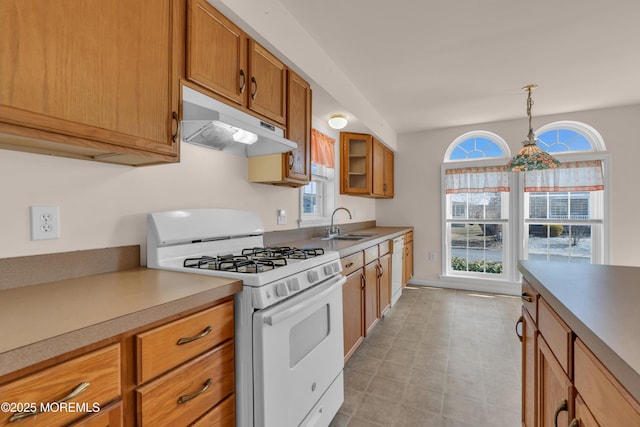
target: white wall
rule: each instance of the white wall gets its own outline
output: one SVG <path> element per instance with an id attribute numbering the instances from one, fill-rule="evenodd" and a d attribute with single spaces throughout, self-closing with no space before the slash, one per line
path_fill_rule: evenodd
<path id="1" fill-rule="evenodd" d="M 247 178 L 247 158 L 183 143 L 181 163 L 177 164 L 144 167 L 138 168 L 10 151 L 0 149 L 0 194 L 2 198 L 0 216 L 0 258 L 138 244 L 142 245 L 143 263 L 146 238 L 146 214 L 153 211 L 185 208 L 218 207 L 250 210 L 259 213 L 267 232 L 297 228 L 299 209 L 299 189 L 248 183 Z M 56 240 L 30 241 L 29 205 L 59 205 L 61 238 Z M 341 216 L 335 219 L 339 223 L 367 221 L 375 219 L 375 204 L 373 200 L 337 195 L 336 206 L 349 207 L 357 212 L 353 220 Z M 277 209 L 287 209 L 287 225 L 276 225 Z M 322 128 L 322 123 L 314 120 L 314 125 L 327 134 L 331 132 Z M 339 141 L 339 134 L 334 132 L 333 136 Z"/>
<path id="2" fill-rule="evenodd" d="M 395 159 L 395 197 L 392 201 L 384 200 L 377 201 L 376 212 L 379 225 L 411 225 L 415 226 L 414 243 L 415 279 L 431 282 L 438 282 L 441 271 L 442 246 L 441 189 L 440 171 L 445 152 L 451 142 L 463 133 L 474 130 L 484 130 L 496 133 L 507 141 L 514 155 L 521 147 L 521 141 L 526 138 L 527 126 L 527 119 L 489 123 L 408 134 L 399 135 L 399 149 Z M 534 128 L 560 120 L 572 120 L 587 123 L 599 131 L 611 156 L 610 205 L 610 247 L 610 264 L 640 266 L 640 230 L 638 220 L 640 209 L 640 199 L 637 195 L 640 178 L 640 133 L 637 125 L 640 118 L 640 106 L 633 106 L 538 117 L 534 117 Z M 429 251 L 438 254 L 435 261 L 428 261 Z"/>

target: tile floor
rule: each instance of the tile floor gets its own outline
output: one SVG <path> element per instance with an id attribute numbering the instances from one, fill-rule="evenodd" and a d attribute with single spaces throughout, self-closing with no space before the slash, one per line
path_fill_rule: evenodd
<path id="1" fill-rule="evenodd" d="M 390 426 L 461 427 L 520 427 L 521 349 L 514 328 L 521 311 L 520 298 L 423 287 L 405 288 L 401 298 L 364 341 L 345 366 L 345 402 L 329 427 Z"/>

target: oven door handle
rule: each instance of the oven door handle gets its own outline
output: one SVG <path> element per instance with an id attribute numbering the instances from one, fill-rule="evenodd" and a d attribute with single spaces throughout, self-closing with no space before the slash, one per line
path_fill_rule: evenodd
<path id="1" fill-rule="evenodd" d="M 267 316 L 263 318 L 264 323 L 270 326 L 274 326 L 286 319 L 315 305 L 333 291 L 337 288 L 342 286 L 346 281 L 346 277 L 340 275 L 331 279 L 324 284 L 319 285 L 326 288 L 309 298 L 304 300 L 297 304 L 283 310 Z"/>

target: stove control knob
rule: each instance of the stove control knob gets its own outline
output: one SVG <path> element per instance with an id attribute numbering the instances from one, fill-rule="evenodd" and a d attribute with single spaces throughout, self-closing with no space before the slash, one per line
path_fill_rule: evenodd
<path id="1" fill-rule="evenodd" d="M 329 264 L 329 265 L 324 266 L 324 274 L 328 276 L 333 274 L 333 264 Z"/>
<path id="2" fill-rule="evenodd" d="M 289 291 L 294 292 L 300 291 L 300 286 L 299 282 L 297 278 L 295 278 L 288 281 L 287 284 Z"/>
<path id="3" fill-rule="evenodd" d="M 307 275 L 307 277 L 310 283 L 314 283 L 315 282 L 319 279 L 319 275 L 317 271 L 313 270 L 310 270 Z"/>
<path id="4" fill-rule="evenodd" d="M 278 297 L 283 297 L 288 295 L 289 294 L 288 289 L 285 283 L 281 282 L 276 284 L 275 288 L 275 292 Z"/>

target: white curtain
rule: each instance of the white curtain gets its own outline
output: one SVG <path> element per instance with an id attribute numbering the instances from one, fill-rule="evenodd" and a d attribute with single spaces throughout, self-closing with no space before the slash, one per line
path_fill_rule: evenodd
<path id="1" fill-rule="evenodd" d="M 578 191 L 596 191 L 604 189 L 604 182 L 602 160 L 593 160 L 591 161 L 582 161 L 561 163 L 559 167 L 554 169 L 538 170 L 525 172 L 524 192 L 555 192 Z"/>
<path id="2" fill-rule="evenodd" d="M 445 170 L 445 194 L 470 193 L 499 192 L 509 192 L 509 174 L 504 167 L 496 166 L 494 167 L 476 167 L 449 169 Z"/>

